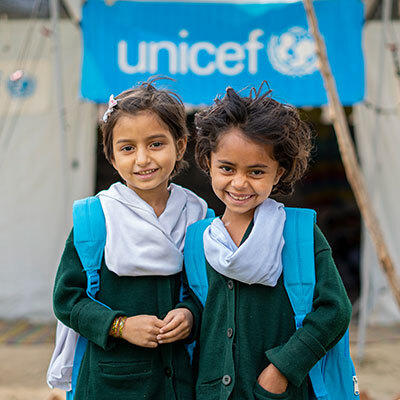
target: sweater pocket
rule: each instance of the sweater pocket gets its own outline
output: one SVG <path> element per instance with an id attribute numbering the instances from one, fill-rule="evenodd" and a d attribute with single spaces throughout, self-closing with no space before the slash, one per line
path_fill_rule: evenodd
<path id="1" fill-rule="evenodd" d="M 151 361 L 138 361 L 136 362 L 99 362 L 98 364 L 102 375 L 113 377 L 117 378 L 120 377 L 124 379 L 128 377 L 152 375 L 152 365 Z"/>
<path id="2" fill-rule="evenodd" d="M 285 392 L 278 394 L 272 393 L 266 390 L 256 381 L 253 393 L 256 400 L 277 400 L 275 399 L 284 400 L 289 400 L 291 399 L 290 390 L 290 386 L 289 384 Z"/>
<path id="3" fill-rule="evenodd" d="M 204 382 L 196 385 L 196 400 L 217 400 L 219 399 L 219 395 L 222 379 L 223 378 L 217 378 L 209 381 Z"/>
<path id="4" fill-rule="evenodd" d="M 93 395 L 89 399 L 102 400 L 109 400 L 113 398 L 122 400 L 134 398 L 144 398 L 155 399 L 164 397 L 157 397 L 157 392 L 161 384 L 157 376 L 154 376 L 154 372 L 151 361 L 138 361 L 134 362 L 98 362 L 99 372 L 96 385 L 93 388 Z"/>

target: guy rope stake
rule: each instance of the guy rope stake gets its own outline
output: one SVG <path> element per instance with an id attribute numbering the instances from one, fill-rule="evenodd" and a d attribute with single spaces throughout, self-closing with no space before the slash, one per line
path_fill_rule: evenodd
<path id="1" fill-rule="evenodd" d="M 306 11 L 308 23 L 316 45 L 317 56 L 319 61 L 319 67 L 323 80 L 333 118 L 333 123 L 339 147 L 340 152 L 346 175 L 353 192 L 361 214 L 375 247 L 376 252 L 381 266 L 386 274 L 395 299 L 400 309 L 400 283 L 382 233 L 379 223 L 369 197 L 364 180 L 359 167 L 353 143 L 343 107 L 339 99 L 335 81 L 332 74 L 326 51 L 325 43 L 319 31 L 318 24 L 312 0 L 303 0 L 304 7 Z"/>

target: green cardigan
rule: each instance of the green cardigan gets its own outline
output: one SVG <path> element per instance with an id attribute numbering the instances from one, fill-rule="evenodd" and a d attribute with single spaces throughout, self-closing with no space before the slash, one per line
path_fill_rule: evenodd
<path id="1" fill-rule="evenodd" d="M 347 329 L 351 315 L 351 305 L 333 260 L 330 247 L 317 225 L 314 232 L 315 238 L 314 244 L 316 267 L 316 284 L 312 312 L 304 319 L 303 328 L 296 331 L 293 313 L 281 276 L 276 286 L 249 285 L 230 279 L 219 274 L 207 262 L 207 271 L 209 286 L 208 295 L 202 316 L 201 326 L 197 332 L 199 336 L 198 375 L 196 387 L 196 400 L 203 400 L 262 400 L 273 399 L 308 400 L 309 383 L 307 375 L 312 366 L 332 347 L 338 342 Z M 290 381 L 286 392 L 278 395 L 267 392 L 257 382 L 257 376 L 272 362 Z M 242 241 L 246 238 L 251 230 L 251 223 Z"/>
<path id="2" fill-rule="evenodd" d="M 122 339 L 115 339 L 108 335 L 111 324 L 115 317 L 121 315 L 132 316 L 142 314 L 155 315 L 161 319 L 178 304 L 181 281 L 180 274 L 169 276 L 121 277 L 108 270 L 103 261 L 100 273 L 100 290 L 97 295 L 97 299 L 110 307 L 111 311 L 86 296 L 86 276 L 73 244 L 73 232 L 67 240 L 57 274 L 54 289 L 54 312 L 58 319 L 88 339 L 88 347 L 83 359 L 78 379 L 75 400 L 108 400 L 112 399 L 125 400 L 131 399 L 166 400 L 192 400 L 194 384 L 188 354 L 182 342 L 161 345 L 155 350 L 134 345 Z"/>

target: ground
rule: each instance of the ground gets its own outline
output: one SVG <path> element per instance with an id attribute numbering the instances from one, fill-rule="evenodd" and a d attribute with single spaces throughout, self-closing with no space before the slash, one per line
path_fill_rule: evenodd
<path id="1" fill-rule="evenodd" d="M 56 400 L 65 398 L 61 391 L 54 391 L 47 387 L 45 380 L 46 371 L 52 353 L 54 332 L 52 327 L 49 334 L 40 335 L 40 330 L 32 328 L 31 336 L 22 334 L 23 328 L 20 323 L 6 328 L 6 324 L 0 322 L 0 400 Z M 388 327 L 368 327 L 364 361 L 360 363 L 356 362 L 356 368 L 363 400 L 400 400 L 400 325 Z M 355 362 L 357 329 L 353 325 L 350 336 L 351 342 L 351 349 Z"/>

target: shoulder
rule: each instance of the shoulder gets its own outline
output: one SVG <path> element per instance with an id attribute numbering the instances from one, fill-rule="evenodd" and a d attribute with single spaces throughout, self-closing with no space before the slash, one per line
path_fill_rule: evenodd
<path id="1" fill-rule="evenodd" d="M 311 209 L 305 208 L 299 208 L 285 207 L 285 209 L 287 220 L 291 220 L 293 222 L 296 218 L 296 223 L 303 223 L 307 224 L 308 228 L 307 232 L 310 232 L 311 227 L 311 223 L 313 227 L 314 240 L 314 244 L 315 254 L 321 251 L 327 250 L 331 251 L 331 248 L 327 240 L 319 227 L 316 222 L 317 216 L 316 211 Z"/>
<path id="2" fill-rule="evenodd" d="M 74 237 L 74 229 L 72 228 L 67 238 L 66 243 L 66 244 L 70 244 L 71 242 L 73 245 Z"/>
<path id="3" fill-rule="evenodd" d="M 195 204 L 199 204 L 203 207 L 207 208 L 207 205 L 206 201 L 192 191 L 182 186 L 172 183 L 170 184 L 171 188 L 187 198 L 188 202 Z"/>
<path id="4" fill-rule="evenodd" d="M 129 192 L 129 189 L 124 185 L 120 182 L 115 182 L 117 183 L 112 184 L 109 188 L 101 191 L 96 194 L 95 197 L 99 198 L 101 201 L 101 203 L 109 201 L 115 201 L 115 200 L 123 195 L 126 195 L 126 192 Z"/>
<path id="5" fill-rule="evenodd" d="M 216 217 L 209 217 L 211 218 L 207 218 L 199 220 L 190 225 L 189 224 L 188 231 L 192 232 L 200 232 L 201 230 L 202 234 L 205 230 L 212 222 Z"/>
<path id="6" fill-rule="evenodd" d="M 204 233 L 216 217 L 210 217 L 212 218 L 201 219 L 188 226 L 186 233 L 185 242 L 185 250 L 192 247 L 196 247 L 200 244 L 203 248 L 203 239 Z"/>
<path id="7" fill-rule="evenodd" d="M 327 251 L 331 252 L 331 248 L 326 238 L 317 224 L 315 222 L 314 227 L 314 246 L 315 254 L 317 254 L 322 251 Z"/>

